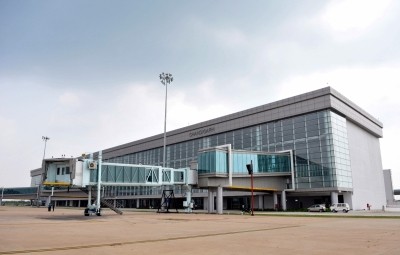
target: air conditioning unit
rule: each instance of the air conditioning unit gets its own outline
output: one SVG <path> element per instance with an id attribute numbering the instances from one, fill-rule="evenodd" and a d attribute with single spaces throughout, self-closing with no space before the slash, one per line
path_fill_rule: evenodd
<path id="1" fill-rule="evenodd" d="M 90 170 L 94 170 L 97 169 L 97 162 L 95 161 L 88 161 L 88 167 Z"/>

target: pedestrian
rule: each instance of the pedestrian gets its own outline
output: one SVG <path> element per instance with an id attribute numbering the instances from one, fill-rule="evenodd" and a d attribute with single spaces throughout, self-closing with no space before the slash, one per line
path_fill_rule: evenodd
<path id="1" fill-rule="evenodd" d="M 51 203 L 49 203 L 48 206 L 48 210 L 50 213 L 51 209 Z"/>
<path id="2" fill-rule="evenodd" d="M 50 204 L 52 205 L 52 209 L 54 212 L 55 207 L 55 203 Z"/>

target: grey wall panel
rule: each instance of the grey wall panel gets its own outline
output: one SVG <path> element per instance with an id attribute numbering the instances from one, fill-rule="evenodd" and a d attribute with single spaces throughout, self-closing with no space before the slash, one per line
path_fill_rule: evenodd
<path id="1" fill-rule="evenodd" d="M 366 209 L 366 203 L 372 204 L 373 208 L 371 209 L 381 209 L 383 205 L 386 205 L 386 199 L 382 165 L 379 139 L 350 121 L 347 121 L 347 127 L 350 157 L 353 181 L 353 209 L 356 210 Z"/>
<path id="2" fill-rule="evenodd" d="M 385 193 L 386 195 L 386 204 L 389 205 L 393 205 L 394 203 L 394 192 L 392 183 L 392 179 L 391 170 L 389 169 L 385 169 L 384 172 Z"/>

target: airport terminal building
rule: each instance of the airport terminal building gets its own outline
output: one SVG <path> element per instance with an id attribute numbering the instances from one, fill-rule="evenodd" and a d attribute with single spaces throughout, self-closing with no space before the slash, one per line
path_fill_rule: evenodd
<path id="1" fill-rule="evenodd" d="M 331 87 L 321 89 L 235 113 L 167 132 L 166 167 L 177 168 L 190 167 L 198 169 L 198 186 L 192 190 L 195 201 L 201 208 L 211 211 L 215 208 L 214 199 L 220 199 L 224 209 L 238 209 L 241 204 L 248 204 L 250 196 L 250 178 L 245 166 L 251 162 L 254 164 L 254 174 L 255 208 L 260 210 L 273 209 L 295 209 L 304 208 L 316 203 L 327 203 L 348 202 L 353 210 L 363 210 L 368 203 L 377 209 L 386 205 L 388 200 L 385 188 L 392 179 L 384 178 L 379 141 L 382 136 L 382 123 Z M 153 136 L 101 151 L 104 161 L 124 164 L 163 165 L 163 134 Z M 125 187 L 120 185 L 104 188 L 103 195 L 124 203 L 126 207 L 150 207 L 155 199 L 160 199 L 161 189 L 152 187 Z M 40 170 L 31 171 L 33 186 L 40 181 Z"/>

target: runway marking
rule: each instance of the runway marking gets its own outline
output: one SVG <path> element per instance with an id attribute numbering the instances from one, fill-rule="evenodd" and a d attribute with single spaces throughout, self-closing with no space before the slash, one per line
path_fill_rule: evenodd
<path id="1" fill-rule="evenodd" d="M 95 248 L 111 246 L 117 246 L 137 244 L 153 243 L 160 242 L 180 240 L 199 238 L 217 236 L 230 235 L 248 233 L 267 231 L 283 229 L 300 227 L 300 225 L 294 225 L 292 226 L 287 226 L 271 228 L 267 228 L 250 230 L 235 231 L 218 233 L 214 233 L 198 235 L 190 236 L 178 237 L 157 239 L 132 241 L 122 242 L 109 243 L 86 245 L 73 246 L 59 247 L 50 248 L 34 249 L 26 250 L 4 251 L 0 251 L 0 255 L 11 254 L 35 253 L 42 252 L 62 251 L 69 250 L 73 250 Z"/>

